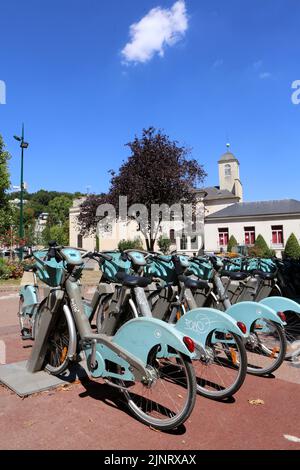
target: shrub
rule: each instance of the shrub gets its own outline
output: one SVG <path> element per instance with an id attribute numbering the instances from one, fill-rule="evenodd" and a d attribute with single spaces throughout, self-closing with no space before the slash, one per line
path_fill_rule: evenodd
<path id="1" fill-rule="evenodd" d="M 274 251 L 269 248 L 265 240 L 262 235 L 259 234 L 257 238 L 253 247 L 249 248 L 249 256 L 265 258 L 268 258 L 274 256 Z"/>
<path id="2" fill-rule="evenodd" d="M 24 269 L 22 263 L 18 262 L 20 261 L 15 261 L 3 259 L 0 258 L 0 279 L 18 279 L 22 277 Z"/>
<path id="3" fill-rule="evenodd" d="M 162 235 L 158 240 L 158 245 L 160 249 L 164 254 L 168 254 L 170 247 L 172 244 L 171 240 L 167 237 Z"/>
<path id="4" fill-rule="evenodd" d="M 292 233 L 287 241 L 284 252 L 284 256 L 287 258 L 295 259 L 299 259 L 300 257 L 300 246 L 298 241 L 294 233 Z"/>
<path id="5" fill-rule="evenodd" d="M 133 240 L 121 240 L 118 245 L 118 249 L 119 251 L 123 251 L 131 249 L 143 250 L 143 246 L 140 238 L 138 237 Z"/>
<path id="6" fill-rule="evenodd" d="M 9 277 L 14 279 L 18 279 L 22 277 L 24 270 L 23 264 L 18 261 L 8 261 L 8 263 L 7 264 L 10 272 L 10 276 Z"/>
<path id="7" fill-rule="evenodd" d="M 10 275 L 10 269 L 9 269 L 7 261 L 4 259 L 0 258 L 0 279 L 9 279 Z"/>
<path id="8" fill-rule="evenodd" d="M 238 243 L 235 237 L 232 235 L 230 238 L 227 248 L 227 251 L 230 253 L 234 250 L 232 249 L 238 246 Z"/>

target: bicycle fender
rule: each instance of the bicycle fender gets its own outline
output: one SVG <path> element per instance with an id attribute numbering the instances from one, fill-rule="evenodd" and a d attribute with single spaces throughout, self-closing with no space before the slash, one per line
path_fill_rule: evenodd
<path id="1" fill-rule="evenodd" d="M 190 352 L 183 341 L 184 336 L 186 335 L 175 329 L 174 325 L 168 324 L 160 320 L 152 318 L 136 318 L 124 324 L 118 331 L 112 340 L 116 344 L 122 347 L 142 361 L 146 366 L 149 353 L 154 346 L 161 345 L 164 351 L 163 345 L 168 345 L 192 359 L 196 356 L 195 353 Z"/>
<path id="2" fill-rule="evenodd" d="M 180 320 L 176 323 L 175 327 L 177 330 L 190 337 L 197 343 L 199 343 L 204 349 L 207 343 L 207 339 L 212 332 L 216 330 L 223 332 L 231 332 L 236 334 L 243 338 L 247 337 L 238 327 L 236 321 L 230 316 L 228 314 L 212 308 L 199 308 L 190 311 L 183 315 Z"/>
<path id="3" fill-rule="evenodd" d="M 21 288 L 18 294 L 24 298 L 23 311 L 25 313 L 30 314 L 33 312 L 33 308 L 38 304 L 37 289 L 32 285 L 28 285 L 21 287 Z"/>
<path id="4" fill-rule="evenodd" d="M 254 302 L 248 301 L 250 302 L 241 302 L 234 305 L 229 308 L 226 313 L 234 318 L 238 321 L 243 322 L 247 328 L 247 332 L 250 332 L 251 327 L 256 320 L 262 318 L 270 320 L 282 326 L 286 325 L 279 317 L 276 313 L 276 311 L 269 307 L 260 303 Z"/>
<path id="5" fill-rule="evenodd" d="M 277 312 L 282 312 L 291 311 L 296 313 L 300 313 L 300 304 L 292 300 L 285 297 L 269 297 L 260 301 L 260 305 L 261 304 L 265 305 L 271 308 Z"/>

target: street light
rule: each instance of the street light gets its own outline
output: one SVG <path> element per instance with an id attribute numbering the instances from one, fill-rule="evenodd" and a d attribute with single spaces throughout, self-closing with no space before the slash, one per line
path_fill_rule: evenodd
<path id="1" fill-rule="evenodd" d="M 23 240 L 24 236 L 23 209 L 24 200 L 24 188 L 23 173 L 24 173 L 23 169 L 23 165 L 24 149 L 27 149 L 29 145 L 24 139 L 24 123 L 22 126 L 22 135 L 23 136 L 19 137 L 15 135 L 14 139 L 20 142 L 21 154 L 21 174 L 20 195 L 20 212 L 19 233 L 20 241 Z M 19 257 L 22 262 L 23 259 L 23 245 L 19 247 Z"/>

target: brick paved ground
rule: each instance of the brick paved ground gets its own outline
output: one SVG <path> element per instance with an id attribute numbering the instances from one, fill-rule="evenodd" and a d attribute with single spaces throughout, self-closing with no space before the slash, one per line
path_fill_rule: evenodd
<path id="1" fill-rule="evenodd" d="M 131 417 L 120 401 L 119 394 L 101 381 L 75 384 L 65 389 L 42 393 L 23 399 L 19 398 L 6 388 L 0 386 L 0 449 L 150 449 L 154 450 L 169 449 L 187 450 L 192 449 L 300 449 L 300 442 L 292 442 L 284 437 L 286 435 L 300 438 L 300 386 L 300 369 L 286 362 L 273 378 L 265 378 L 247 377 L 245 384 L 232 402 L 217 403 L 198 396 L 194 412 L 184 427 L 175 433 L 165 434 L 151 430 L 138 422 Z M 23 343 L 19 337 L 16 315 L 18 300 L 16 292 L 0 292 L 0 340 L 6 341 L 7 363 L 26 359 L 30 353 L 30 343 Z M 251 399 L 262 399 L 266 404 L 259 406 L 252 406 L 247 401 Z"/>

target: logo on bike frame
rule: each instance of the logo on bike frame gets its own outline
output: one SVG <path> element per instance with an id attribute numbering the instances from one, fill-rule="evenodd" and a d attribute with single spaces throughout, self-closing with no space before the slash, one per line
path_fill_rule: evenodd
<path id="1" fill-rule="evenodd" d="M 204 333 L 208 331 L 210 326 L 210 321 L 208 317 L 202 317 L 200 320 L 196 321 L 185 319 L 185 329 L 197 333 Z"/>
<path id="2" fill-rule="evenodd" d="M 71 305 L 72 311 L 75 313 L 80 313 L 80 310 L 77 305 L 74 299 L 71 299 L 70 303 Z"/>

